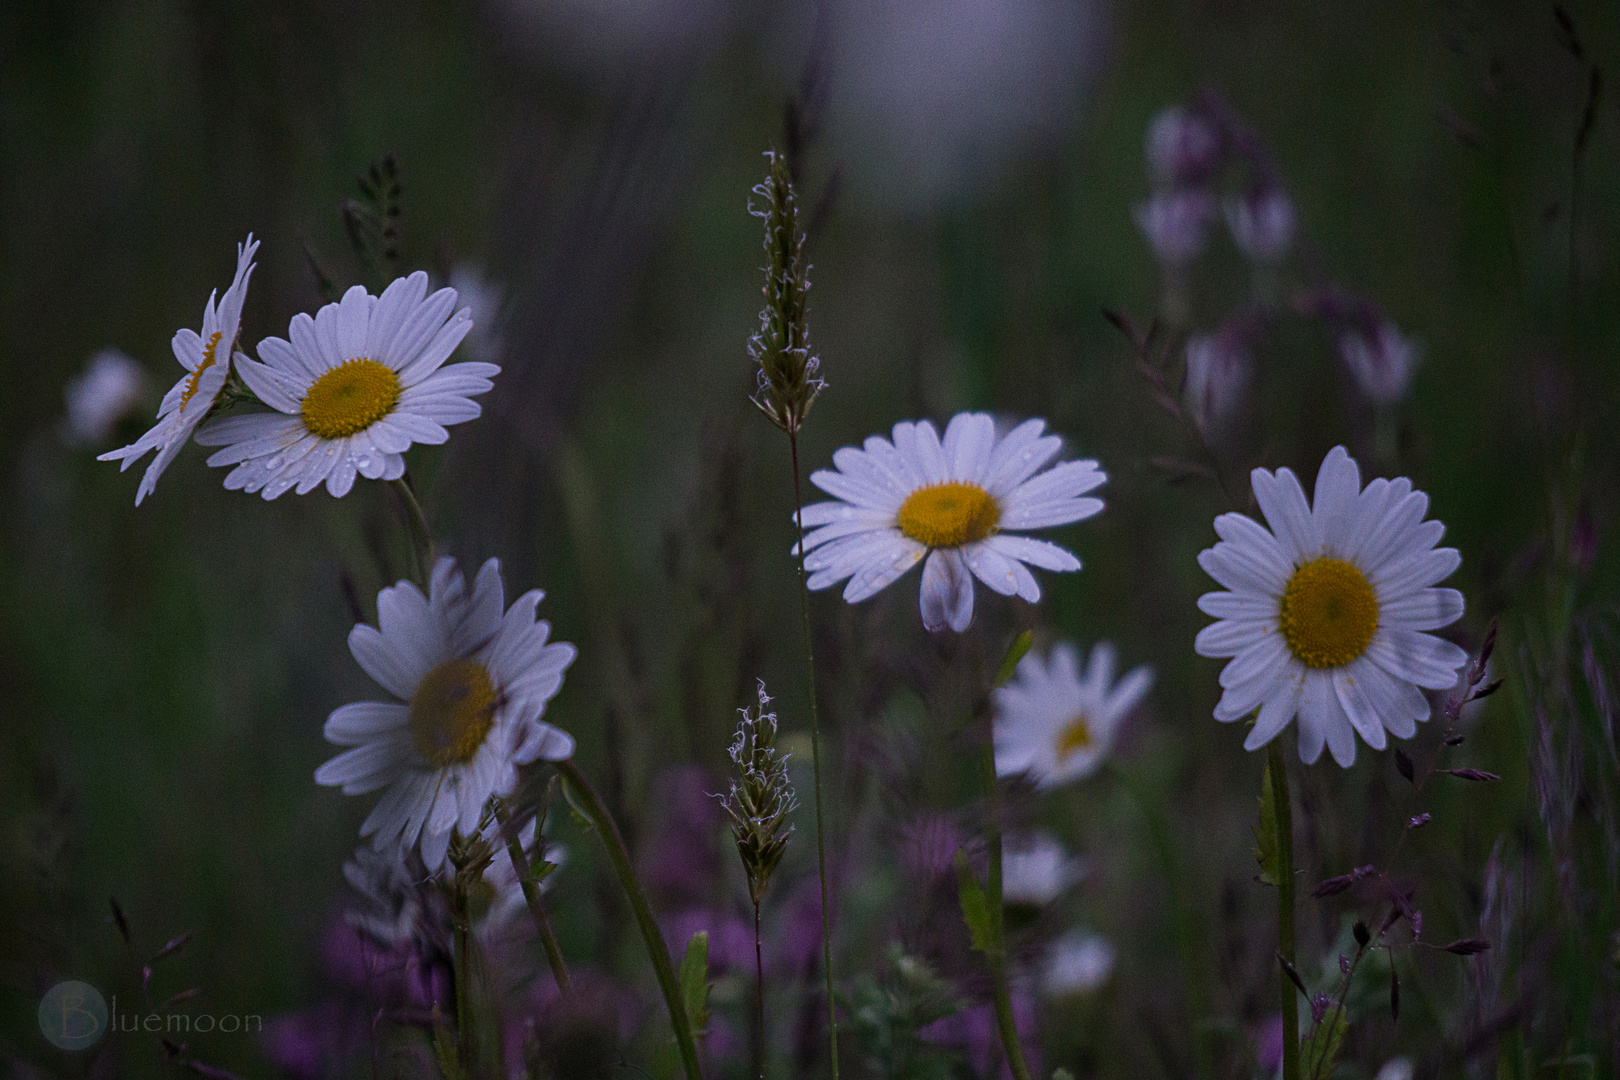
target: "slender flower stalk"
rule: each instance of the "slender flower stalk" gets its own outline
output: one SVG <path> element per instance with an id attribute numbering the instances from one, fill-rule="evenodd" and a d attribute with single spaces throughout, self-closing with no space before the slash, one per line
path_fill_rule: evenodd
<path id="1" fill-rule="evenodd" d="M 763 206 L 750 205 L 750 212 L 765 222 L 765 246 L 768 262 L 760 329 L 749 341 L 749 354 L 758 366 L 758 391 L 752 401 L 788 436 L 792 461 L 798 543 L 801 612 L 811 733 L 815 817 L 822 927 L 822 944 L 831 1077 L 838 1080 L 839 1069 L 820 759 L 819 715 L 808 601 L 808 576 L 805 563 L 803 508 L 797 436 L 813 402 L 826 383 L 819 377 L 819 358 L 810 353 L 807 318 L 808 266 L 803 257 L 804 234 L 798 222 L 796 201 L 786 157 L 769 152 L 770 176 L 753 190 L 763 200 Z"/>
<path id="2" fill-rule="evenodd" d="M 639 928 L 646 943 L 657 980 L 664 997 L 687 1080 L 701 1080 L 702 1074 L 697 1055 L 690 1021 L 665 940 L 654 918 L 645 894 L 636 878 L 622 835 L 602 799 L 571 759 L 554 763 L 563 778 L 580 799 L 582 806 L 607 850 L 610 860 L 630 903 Z"/>
<path id="3" fill-rule="evenodd" d="M 415 568 L 414 580 L 420 585 L 425 585 L 435 560 L 434 545 L 421 505 L 416 497 L 408 475 L 388 482 L 399 500 L 410 537 Z"/>
<path id="4" fill-rule="evenodd" d="M 1296 962 L 1294 914 L 1293 845 L 1290 797 L 1286 766 L 1280 740 L 1273 739 L 1268 747 L 1268 769 L 1270 773 L 1276 827 L 1278 859 L 1276 874 L 1278 891 L 1278 955 L 1292 969 Z M 1283 1027 L 1283 1080 L 1299 1080 L 1298 1004 L 1296 987 L 1286 971 L 1279 973 Z"/>
<path id="5" fill-rule="evenodd" d="M 1031 1074 L 1024 1056 L 1015 1021 L 1006 972 L 1003 893 L 1003 841 L 1000 820 L 1000 806 L 994 756 L 993 740 L 988 733 L 981 754 L 981 773 L 989 803 L 987 818 L 988 862 L 986 898 L 988 906 L 991 940 L 989 949 L 985 950 L 986 962 L 991 977 L 994 1003 L 999 1032 L 1009 1067 L 1015 1080 L 1031 1080 Z"/>
<path id="6" fill-rule="evenodd" d="M 492 800 L 496 817 L 512 865 L 559 991 L 566 996 L 572 993 L 571 978 L 540 892 L 539 881 L 533 874 L 530 860 L 525 852 L 517 830 L 512 825 L 510 812 L 502 799 Z M 537 843 L 544 843 L 538 839 L 540 834 L 537 828 Z"/>

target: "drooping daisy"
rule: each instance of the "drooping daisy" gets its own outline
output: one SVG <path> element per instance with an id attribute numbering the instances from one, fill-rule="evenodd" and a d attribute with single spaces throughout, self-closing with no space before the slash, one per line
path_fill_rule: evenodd
<path id="1" fill-rule="evenodd" d="M 314 779 L 353 795 L 388 789 L 360 829 L 380 851 L 396 844 L 407 850 L 420 839 L 422 860 L 430 871 L 442 866 L 453 828 L 468 838 L 475 833 L 490 795 L 509 795 L 517 783 L 517 766 L 539 760 L 562 761 L 573 755 L 574 738 L 540 719 L 546 703 L 556 692 L 577 650 L 568 643 L 547 644 L 550 623 L 534 620 L 541 590 L 528 591 L 505 612 L 498 560 L 485 562 L 470 593 L 452 558 L 434 566 L 428 598 L 410 581 L 382 590 L 378 598 L 379 629 L 362 623 L 350 633 L 349 648 L 363 669 L 399 701 L 354 703 L 333 711 L 324 728 L 328 741 L 351 748 L 320 766 Z"/>
<path id="2" fill-rule="evenodd" d="M 998 777 L 1027 773 L 1040 789 L 1050 788 L 1092 774 L 1110 749 L 1119 724 L 1140 702 L 1153 683 L 1151 668 L 1139 665 L 1115 685 L 1113 681 L 1116 663 L 1115 648 L 1105 641 L 1092 648 L 1089 665 L 1085 665 L 1074 645 L 1065 642 L 1053 647 L 1049 665 L 1033 653 L 1027 653 L 1019 663 L 1014 680 L 993 692 L 995 761 Z"/>
<path id="3" fill-rule="evenodd" d="M 148 466 L 137 491 L 136 506 L 140 504 L 218 398 L 229 373 L 238 336 L 243 305 L 254 265 L 253 258 L 259 245 L 250 233 L 245 243 L 239 245 L 236 271 L 232 283 L 217 301 L 212 293 L 205 307 L 200 334 L 189 329 L 179 330 L 170 342 L 176 358 L 188 372 L 163 398 L 158 413 L 158 422 L 134 443 L 98 456 L 98 460 L 122 460 L 121 472 L 154 448 L 158 454 Z M 236 353 L 237 364 L 245 358 Z"/>
<path id="4" fill-rule="evenodd" d="M 1449 689 L 1467 658 L 1461 648 L 1426 632 L 1449 625 L 1464 613 L 1464 597 L 1454 589 L 1433 587 L 1461 564 L 1456 549 L 1435 547 L 1445 530 L 1439 521 L 1423 521 L 1429 499 L 1406 479 L 1375 479 L 1362 490 L 1357 464 L 1341 446 L 1329 452 L 1318 473 L 1313 507 L 1290 469 L 1252 471 L 1253 490 L 1271 531 L 1244 515 L 1228 512 L 1214 521 L 1221 542 L 1199 554 L 1199 564 L 1229 591 L 1204 594 L 1198 607 L 1220 620 L 1200 632 L 1195 643 L 1199 655 L 1233 659 L 1220 673 L 1223 695 L 1213 715 L 1230 722 L 1260 710 L 1244 747 L 1255 750 L 1276 737 L 1296 714 L 1300 717 L 1299 752 L 1304 763 L 1316 762 L 1325 744 L 1342 767 L 1354 763 L 1357 734 L 1375 750 L 1386 747 L 1386 732 L 1408 739 L 1431 711 L 1422 689 Z"/>
<path id="5" fill-rule="evenodd" d="M 836 469 L 813 472 L 811 481 L 836 499 L 804 507 L 803 525 L 816 527 L 804 537 L 809 589 L 822 589 L 849 578 L 843 596 L 851 604 L 870 598 L 927 556 L 920 588 L 920 605 L 925 628 L 964 631 L 973 619 L 974 575 L 999 594 L 1037 601 L 1041 590 L 1025 563 L 1052 571 L 1078 571 L 1081 561 L 1058 545 L 1005 531 L 1043 528 L 1076 522 L 1100 512 L 1102 500 L 1083 496 L 1107 479 L 1094 460 L 1067 461 L 1040 472 L 1062 447 L 1060 438 L 1041 435 L 1046 422 L 1032 418 L 998 439 L 993 421 L 987 414 L 959 413 L 949 422 L 942 442 L 930 421 L 898 423 L 893 429 L 893 442 L 874 435 L 861 448 L 845 447 L 834 454 Z"/>
<path id="6" fill-rule="evenodd" d="M 427 295 L 428 276 L 420 271 L 392 282 L 379 298 L 357 285 L 349 289 L 340 302 L 325 305 L 314 317 L 300 313 L 291 322 L 288 340 L 270 336 L 258 344 L 259 362 L 240 357 L 236 369 L 251 390 L 276 412 L 229 417 L 209 425 L 196 435 L 200 444 L 225 447 L 207 459 L 210 466 L 235 465 L 224 485 L 273 499 L 290 489 L 306 494 L 324 482 L 332 496 L 345 496 L 357 477 L 392 480 L 404 474 L 403 452 L 413 443 L 437 444 L 447 441 L 445 426 L 477 418 L 482 408 L 470 398 L 489 390 L 498 365 L 473 361 L 442 366 L 473 325 L 468 308 L 452 314 L 458 294 L 448 287 Z"/>

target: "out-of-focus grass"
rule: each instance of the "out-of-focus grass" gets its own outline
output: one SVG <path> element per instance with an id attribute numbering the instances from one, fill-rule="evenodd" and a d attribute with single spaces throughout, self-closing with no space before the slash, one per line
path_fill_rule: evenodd
<path id="1" fill-rule="evenodd" d="M 320 992 L 316 940 L 345 897 L 339 869 L 369 802 L 313 786 L 327 711 L 376 692 L 346 654 L 345 573 L 365 605 L 404 568 L 402 544 L 380 489 L 262 501 L 226 491 L 189 448 L 137 512 L 135 480 L 58 439 L 62 386 L 96 348 L 115 343 L 170 380 L 169 337 L 225 279 L 232 244 L 252 229 L 265 241 L 246 316 L 249 344 L 319 302 L 299 240 L 352 279 L 334 203 L 376 154 L 394 151 L 406 177 L 406 263 L 441 271 L 462 258 L 484 263 L 512 292 L 504 372 L 478 421 L 410 459 L 445 546 L 470 564 L 499 555 L 510 592 L 547 587 L 546 615 L 582 655 L 548 715 L 579 735 L 582 757 L 636 824 L 660 767 L 691 759 L 718 773 L 735 709 L 758 674 L 777 692 L 785 732 L 803 727 L 784 446 L 747 403 L 746 339 L 758 304 L 758 224 L 743 211 L 793 73 L 768 21 L 738 14 L 721 45 L 666 67 L 593 77 L 557 65 L 489 7 L 29 4 L 0 44 L 0 567 L 1 1047 L 73 1075 L 39 1040 L 31 1017 L 43 986 L 73 974 L 131 993 L 134 967 L 104 918 L 109 894 L 124 904 L 144 952 L 189 926 L 199 936 L 158 975 L 166 992 L 201 984 L 208 1009 L 269 1015 L 306 1005 Z M 1620 587 L 1613 543 L 1616 379 L 1616 112 L 1604 97 L 1580 178 L 1577 307 L 1569 283 L 1570 147 L 1585 87 L 1549 10 L 1141 3 L 1114 7 L 1107 60 L 1059 142 L 1019 158 L 963 199 L 899 214 L 847 187 L 813 246 L 812 326 L 830 384 L 804 433 L 807 467 L 897 420 L 976 408 L 1040 416 L 1110 472 L 1105 515 L 1061 535 L 1087 563 L 1080 575 L 1045 576 L 1038 610 L 979 595 L 983 628 L 1036 623 L 1045 638 L 1116 639 L 1126 662 L 1153 662 L 1160 682 L 1121 755 L 1168 814 L 1218 1013 L 1249 1022 L 1270 1011 L 1264 932 L 1270 898 L 1248 883 L 1258 759 L 1211 718 L 1217 666 L 1191 654 L 1205 579 L 1193 560 L 1226 502 L 1212 488 L 1167 486 L 1146 459 L 1183 450 L 1178 431 L 1149 401 L 1101 307 L 1150 312 L 1157 277 L 1128 211 L 1146 191 L 1140 139 L 1152 114 L 1207 82 L 1220 88 L 1277 153 L 1321 267 L 1379 302 L 1425 348 L 1390 469 L 1415 477 L 1464 556 L 1465 645 L 1501 612 L 1506 650 L 1545 615 L 1546 541 L 1583 499 L 1601 541 L 1576 590 L 1582 608 L 1612 605 Z M 922 655 L 914 574 L 862 609 L 815 596 L 829 734 L 832 844 L 880 852 L 896 804 L 959 805 L 973 777 L 937 734 L 961 703 L 917 703 L 895 673 Z M 1065 912 L 1115 938 L 1121 963 L 1108 992 L 1050 1018 L 1052 1058 L 1123 1077 L 1164 1068 L 1155 1044 L 1189 1047 L 1163 877 L 1136 801 L 1101 777 L 1045 803 L 1040 813 L 1094 868 Z M 1488 790 L 1438 785 L 1406 860 L 1433 877 L 1430 937 L 1473 933 L 1482 865 L 1502 832 L 1537 845 L 1527 720 L 1501 694 L 1472 725 L 1467 761 L 1505 776 Z M 1263 347 L 1245 464 L 1291 465 L 1305 475 L 1339 441 L 1365 455 L 1370 437 L 1322 332 L 1290 325 Z M 1386 851 L 1405 795 L 1385 756 L 1363 749 L 1355 771 L 1307 770 L 1303 866 L 1327 875 Z M 623 914 L 593 881 L 587 838 L 574 834 L 555 904 L 566 950 L 608 966 Z M 1613 1005 L 1612 880 L 1585 927 L 1591 950 L 1563 949 L 1552 987 L 1592 986 Z M 841 976 L 861 970 L 893 894 L 853 882 Z M 884 797 L 871 760 L 886 733 L 913 729 L 926 784 Z M 1197 299 L 1204 326 L 1245 292 L 1242 264 L 1217 239 Z M 1412 1005 L 1400 1030 L 1369 1024 L 1358 1054 L 1418 1050 L 1437 1021 Z M 1339 937 L 1338 907 L 1302 904 L 1302 950 L 1314 957 Z M 1614 11 L 1572 5 L 1590 57 L 1613 59 Z M 252 1041 L 217 1037 L 198 1053 L 246 1075 L 268 1075 Z M 1421 960 L 1434 1001 L 1454 1001 L 1463 962 Z M 833 131 L 809 157 L 813 188 L 845 152 Z M 1488 149 L 1465 147 L 1435 118 L 1446 110 L 1478 126 Z M 132 1041 L 123 1070 L 151 1075 L 156 1056 Z M 783 873 L 807 874 L 808 818 Z M 1614 1047 L 1576 1025 L 1586 1049 L 1612 1068 Z M 1562 490 L 1579 453 L 1579 493 Z"/>

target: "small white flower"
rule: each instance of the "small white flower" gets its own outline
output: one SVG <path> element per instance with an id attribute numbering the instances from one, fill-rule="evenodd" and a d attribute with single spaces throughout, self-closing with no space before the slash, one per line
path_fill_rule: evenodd
<path id="1" fill-rule="evenodd" d="M 1172 106 L 1159 112 L 1150 124 L 1145 139 L 1145 151 L 1149 172 L 1154 183 L 1162 187 L 1171 187 L 1206 179 L 1219 163 L 1221 148 L 1220 132 L 1208 118 L 1181 106 Z"/>
<path id="2" fill-rule="evenodd" d="M 1413 342 L 1403 336 L 1395 325 L 1387 320 L 1380 320 L 1370 334 L 1358 329 L 1345 330 L 1341 335 L 1338 344 L 1341 357 L 1364 394 L 1375 402 L 1391 405 L 1405 396 L 1418 360 L 1418 352 Z"/>
<path id="3" fill-rule="evenodd" d="M 254 265 L 252 259 L 259 245 L 250 235 L 238 248 L 238 261 L 233 282 L 217 302 L 212 293 L 205 307 L 200 334 L 189 329 L 178 330 L 171 343 L 175 356 L 188 373 L 163 398 L 158 413 L 158 422 L 133 444 L 98 456 L 98 460 L 122 460 L 121 472 L 154 448 L 159 451 L 143 475 L 135 500 L 138 507 L 216 401 L 230 371 L 240 325 L 242 309 Z M 237 361 L 244 359 L 238 352 Z"/>
<path id="4" fill-rule="evenodd" d="M 1433 587 L 1461 564 L 1456 549 L 1435 547 L 1445 531 L 1442 522 L 1423 520 L 1429 500 L 1406 479 L 1375 479 L 1362 490 L 1357 466 L 1342 446 L 1326 456 L 1317 476 L 1313 508 L 1290 469 L 1252 471 L 1253 491 L 1271 531 L 1240 513 L 1221 514 L 1214 523 L 1221 542 L 1199 554 L 1200 566 L 1230 591 L 1204 594 L 1198 607 L 1219 620 L 1199 633 L 1195 648 L 1201 656 L 1233 659 L 1220 673 L 1223 695 L 1213 715 L 1226 723 L 1260 710 L 1244 747 L 1253 751 L 1276 737 L 1296 714 L 1300 717 L 1299 754 L 1304 763 L 1316 762 L 1325 744 L 1342 767 L 1354 763 L 1357 733 L 1374 750 L 1386 747 L 1386 732 L 1408 739 L 1431 711 L 1422 689 L 1450 689 L 1467 657 L 1460 647 L 1427 633 L 1453 623 L 1464 613 L 1464 597 L 1454 589 Z"/>
<path id="5" fill-rule="evenodd" d="M 1115 961 L 1115 949 L 1109 940 L 1101 934 L 1084 930 L 1073 930 L 1051 944 L 1042 971 L 1041 986 L 1044 993 L 1050 996 L 1088 993 L 1099 989 L 1110 977 Z"/>
<path id="6" fill-rule="evenodd" d="M 1026 773 L 1044 790 L 1092 774 L 1110 749 L 1120 721 L 1138 705 L 1154 681 L 1150 667 L 1135 667 L 1117 686 L 1113 684 L 1116 660 L 1114 646 L 1105 642 L 1094 646 L 1087 670 L 1074 646 L 1065 642 L 1053 647 L 1049 666 L 1033 653 L 1026 654 L 1017 667 L 1015 679 L 993 692 L 995 764 L 998 777 Z"/>
<path id="7" fill-rule="evenodd" d="M 1189 338 L 1186 348 L 1186 373 L 1184 396 L 1191 419 L 1206 439 L 1217 442 L 1222 438 L 1238 410 L 1251 379 L 1254 361 L 1243 332 L 1230 326 L 1211 334 L 1195 335 Z"/>
<path id="8" fill-rule="evenodd" d="M 1375 1075 L 1375 1080 L 1413 1080 L 1415 1073 L 1415 1064 L 1411 1058 L 1403 1056 L 1388 1059 Z"/>
<path id="9" fill-rule="evenodd" d="M 227 417 L 197 432 L 199 444 L 225 447 L 207 459 L 210 466 L 235 465 L 224 485 L 273 499 L 293 488 L 303 495 L 324 483 L 334 497 L 346 495 L 357 478 L 393 480 L 404 474 L 403 452 L 413 443 L 437 444 L 447 441 L 445 426 L 477 418 L 482 408 L 470 398 L 488 391 L 500 369 L 494 364 L 470 362 L 442 366 L 473 325 L 467 308 L 453 314 L 457 293 L 448 287 L 427 296 L 428 276 L 420 271 L 392 282 L 379 298 L 359 286 L 351 287 L 340 302 L 326 305 L 313 317 L 300 313 L 291 322 L 288 340 L 269 336 L 257 346 L 260 362 L 239 356 L 236 370 L 251 390 L 276 412 Z"/>
<path id="10" fill-rule="evenodd" d="M 804 507 L 803 525 L 814 528 L 804 538 L 809 589 L 823 589 L 849 578 L 843 599 L 855 604 L 879 592 L 927 556 L 920 588 L 920 607 L 925 628 L 966 630 L 974 613 L 974 575 L 998 593 L 1037 602 L 1041 591 L 1025 563 L 1052 571 L 1078 571 L 1081 562 L 1069 551 L 1048 542 L 1003 532 L 1051 527 L 1076 522 L 1100 512 L 1102 500 L 1083 496 L 1107 480 L 1094 460 L 1069 461 L 1039 472 L 1061 449 L 1061 439 L 1042 435 L 1044 420 L 1028 420 L 998 439 L 993 421 L 987 414 L 959 413 L 948 425 L 942 442 L 930 421 L 896 423 L 892 443 L 878 435 L 867 438 L 863 448 L 845 447 L 833 454 L 837 471 L 817 470 L 810 480 L 837 499 Z"/>
<path id="11" fill-rule="evenodd" d="M 402 848 L 392 847 L 382 850 L 361 846 L 341 869 L 345 878 L 364 899 L 364 907 L 347 912 L 346 921 L 354 928 L 380 944 L 397 947 L 409 945 L 421 934 L 424 908 L 422 897 L 426 880 L 418 881 L 407 867 Z"/>
<path id="12" fill-rule="evenodd" d="M 1217 211 L 1214 197 L 1203 188 L 1187 188 L 1156 193 L 1135 207 L 1134 216 L 1137 224 L 1159 260 L 1168 267 L 1178 269 L 1186 267 L 1202 252 L 1205 243 L 1207 227 Z"/>
<path id="13" fill-rule="evenodd" d="M 394 845 L 409 849 L 420 837 L 422 858 L 430 871 L 441 867 L 453 829 L 469 838 L 477 828 L 489 797 L 509 795 L 517 783 L 517 766 L 540 760 L 566 760 L 574 751 L 573 737 L 540 719 L 546 703 L 556 693 L 576 651 L 572 644 L 547 644 L 550 623 L 534 620 L 542 591 L 528 591 L 505 612 L 498 560 L 485 562 L 470 593 L 453 560 L 445 558 L 434 566 L 428 598 L 410 581 L 382 590 L 378 598 L 379 628 L 358 624 L 350 634 L 349 647 L 362 668 L 398 701 L 354 703 L 332 712 L 323 731 L 330 742 L 351 748 L 319 767 L 315 780 L 353 795 L 388 789 L 360 829 L 380 851 Z"/>
<path id="14" fill-rule="evenodd" d="M 1048 833 L 1038 831 L 1022 838 L 1009 840 L 1003 854 L 1003 899 L 1007 904 L 1030 907 L 1042 907 L 1052 902 L 1080 876 L 1076 864 L 1062 844 Z"/>
<path id="15" fill-rule="evenodd" d="M 116 349 L 106 349 L 94 355 L 83 374 L 70 380 L 65 388 L 67 413 L 66 434 L 68 441 L 80 444 L 93 444 L 105 441 L 120 420 L 138 407 L 147 390 L 147 377 L 143 368 L 129 356 Z"/>
<path id="16" fill-rule="evenodd" d="M 467 352 L 474 360 L 496 364 L 501 360 L 504 349 L 502 326 L 506 297 L 504 288 L 479 265 L 464 263 L 453 267 L 447 284 L 454 289 L 469 312 L 473 325 L 465 340 Z"/>
<path id="17" fill-rule="evenodd" d="M 1296 211 L 1292 201 L 1281 187 L 1273 184 L 1244 195 L 1233 195 L 1226 203 L 1225 216 L 1235 244 L 1249 260 L 1261 263 L 1277 262 L 1286 255 L 1292 243 L 1297 225 Z"/>

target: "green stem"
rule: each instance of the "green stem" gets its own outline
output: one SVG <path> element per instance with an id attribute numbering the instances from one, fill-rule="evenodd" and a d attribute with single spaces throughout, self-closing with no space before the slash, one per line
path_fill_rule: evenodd
<path id="1" fill-rule="evenodd" d="M 1270 772 L 1278 843 L 1278 952 L 1291 967 L 1295 965 L 1293 836 L 1289 787 L 1281 739 L 1273 738 L 1268 746 L 1268 768 Z M 1279 972 L 1283 1029 L 1283 1080 L 1299 1080 L 1298 1004 L 1296 987 L 1286 973 Z"/>
<path id="2" fill-rule="evenodd" d="M 828 884 L 824 835 L 822 788 L 819 746 L 819 721 L 811 626 L 808 607 L 808 591 L 804 544 L 803 506 L 796 433 L 789 430 L 798 534 L 801 621 L 805 656 L 811 732 L 815 818 L 823 939 L 823 953 L 830 1061 L 832 1080 L 839 1080 L 836 1011 L 832 963 Z"/>
<path id="3" fill-rule="evenodd" d="M 400 499 L 411 541 L 417 583 L 425 589 L 428 584 L 434 562 L 434 545 L 421 506 L 415 495 L 407 474 L 389 483 Z"/>
<path id="4" fill-rule="evenodd" d="M 468 892 L 461 868 L 458 864 L 452 894 L 453 922 L 456 944 L 454 955 L 454 971 L 457 1029 L 457 1057 L 463 1068 L 470 1063 L 473 1038 L 469 989 L 472 973 L 470 950 L 470 917 Z"/>
<path id="5" fill-rule="evenodd" d="M 509 810 L 498 798 L 495 802 L 495 811 L 509 856 L 559 991 L 565 996 L 572 993 L 571 977 L 550 922 L 538 883 L 531 876 L 531 867 L 516 831 L 511 828 Z"/>
<path id="6" fill-rule="evenodd" d="M 997 779 L 994 757 L 992 730 L 987 724 L 985 743 L 981 756 L 981 772 L 988 800 L 987 835 L 989 849 L 987 894 L 992 942 L 985 954 L 991 980 L 999 1032 L 1009 1066 L 1016 1080 L 1031 1080 L 1031 1074 L 1024 1057 L 1012 1008 L 1005 964 L 1004 912 L 1003 905 L 1003 849 Z"/>
<path id="7" fill-rule="evenodd" d="M 622 835 L 600 797 L 571 760 L 554 763 L 559 772 L 581 799 L 598 835 L 602 840 L 626 894 L 647 947 L 658 983 L 665 999 L 673 1031 L 688 1080 L 701 1080 L 702 1076 L 689 1019 L 664 938 L 655 921 L 644 893 L 634 873 Z"/>

